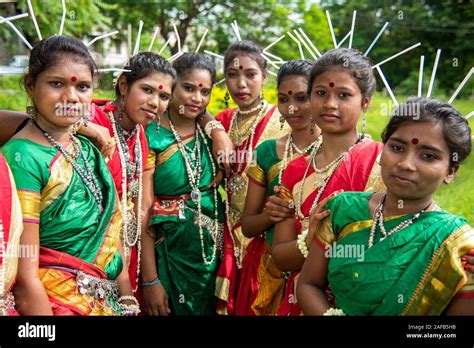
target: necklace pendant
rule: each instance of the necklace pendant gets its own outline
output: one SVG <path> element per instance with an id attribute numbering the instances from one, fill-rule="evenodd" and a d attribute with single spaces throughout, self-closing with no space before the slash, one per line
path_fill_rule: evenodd
<path id="1" fill-rule="evenodd" d="M 197 205 L 201 198 L 201 193 L 199 189 L 196 188 L 191 191 L 191 197 L 192 201 Z"/>
<path id="2" fill-rule="evenodd" d="M 178 214 L 180 220 L 185 219 L 184 205 L 184 201 L 180 200 L 178 203 Z"/>
<path id="3" fill-rule="evenodd" d="M 242 190 L 244 188 L 245 184 L 245 180 L 241 175 L 237 174 L 233 174 L 229 181 L 229 182 L 228 186 L 231 192 L 235 193 Z"/>

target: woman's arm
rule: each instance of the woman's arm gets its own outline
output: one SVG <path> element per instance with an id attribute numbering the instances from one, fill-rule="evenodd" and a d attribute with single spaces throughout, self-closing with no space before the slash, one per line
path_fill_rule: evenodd
<path id="1" fill-rule="evenodd" d="M 268 213 L 265 209 L 265 200 L 267 196 L 266 188 L 258 185 L 251 180 L 249 182 L 244 211 L 240 221 L 243 234 L 248 238 L 257 236 L 263 233 L 267 230 L 274 224 L 270 219 Z"/>
<path id="2" fill-rule="evenodd" d="M 142 230 L 141 241 L 142 245 L 141 266 L 141 275 L 143 283 L 153 283 L 158 281 L 158 274 L 156 265 L 155 250 L 155 239 L 150 233 L 148 225 L 150 218 L 150 214 L 154 199 L 153 170 L 143 172 L 143 191 L 142 214 Z M 147 315 L 160 315 L 167 316 L 170 312 L 167 294 L 161 283 L 143 287 L 143 292 L 144 310 Z"/>
<path id="3" fill-rule="evenodd" d="M 0 132 L 0 146 L 3 146 L 14 134 L 16 130 L 23 121 L 29 117 L 26 113 L 6 110 L 0 110 L 0 125 L 1 123 Z"/>
<path id="4" fill-rule="evenodd" d="M 329 260 L 325 255 L 325 253 L 321 246 L 313 242 L 307 259 L 302 268 L 297 284 L 296 293 L 299 305 L 305 315 L 323 315 L 331 306 L 326 296 L 328 264 Z"/>
<path id="5" fill-rule="evenodd" d="M 288 218 L 281 222 L 275 224 L 275 230 L 272 248 L 272 256 L 274 259 L 276 266 L 283 271 L 296 271 L 300 270 L 305 260 L 297 246 L 297 233 L 295 225 L 295 218 Z"/>
<path id="6" fill-rule="evenodd" d="M 33 248 L 36 252 L 34 256 L 20 255 L 19 259 L 17 276 L 15 285 L 13 289 L 17 311 L 22 315 L 53 315 L 50 303 L 45 289 L 39 277 L 38 271 L 39 265 L 39 225 L 32 223 L 24 223 L 24 230 L 20 238 L 20 245 Z"/>

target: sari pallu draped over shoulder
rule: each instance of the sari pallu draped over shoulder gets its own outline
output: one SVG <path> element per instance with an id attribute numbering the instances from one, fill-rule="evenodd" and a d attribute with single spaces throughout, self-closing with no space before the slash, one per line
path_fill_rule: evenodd
<path id="1" fill-rule="evenodd" d="M 326 250 L 330 259 L 328 271 L 328 279 L 336 299 L 336 306 L 349 315 L 441 315 L 454 297 L 474 296 L 472 275 L 464 272 L 460 258 L 474 247 L 474 230 L 469 226 L 464 218 L 442 211 L 423 212 L 411 225 L 380 242 L 381 232 L 377 231 L 372 248 L 368 248 L 368 241 L 372 224 L 368 203 L 372 193 L 361 193 L 349 192 L 340 195 L 327 204 L 326 209 L 331 209 L 330 217 L 325 219 L 316 237 L 318 244 Z M 411 214 L 386 218 L 384 224 L 387 231 L 414 216 Z"/>
<path id="2" fill-rule="evenodd" d="M 215 313 L 215 298 L 214 293 L 217 270 L 221 260 L 223 228 L 223 211 L 222 200 L 218 192 L 216 202 L 212 185 L 214 179 L 212 165 L 213 158 L 209 156 L 208 151 L 201 136 L 199 136 L 201 159 L 201 179 L 199 184 L 201 208 L 201 223 L 203 227 L 201 236 L 198 224 L 198 204 L 191 199 L 191 188 L 183 157 L 173 134 L 163 126 L 156 130 L 156 123 L 152 123 L 146 130 L 149 146 L 149 153 L 147 167 L 155 166 L 154 179 L 155 198 L 151 213 L 150 225 L 154 227 L 157 242 L 155 249 L 158 275 L 168 295 L 171 310 L 173 315 L 211 315 Z M 182 138 L 184 143 L 193 150 L 197 140 L 192 136 Z M 216 222 L 215 217 L 216 203 L 218 214 Z M 211 149 L 210 139 L 207 139 L 209 149 Z M 219 230 L 216 235 L 216 225 Z M 209 263 L 205 264 L 204 257 Z M 212 260 L 215 248 L 215 256 Z"/>
<path id="3" fill-rule="evenodd" d="M 337 168 L 328 183 L 320 198 L 320 201 L 334 192 L 341 189 L 345 191 L 386 191 L 385 187 L 381 178 L 380 166 L 379 162 L 383 144 L 366 139 L 352 148 L 345 158 Z M 302 203 L 301 210 L 304 216 L 309 216 L 310 210 L 322 184 L 331 171 L 330 167 L 326 172 L 321 173 L 317 173 L 312 165 L 309 169 L 303 186 L 303 177 L 308 165 L 308 156 L 294 159 L 287 167 L 283 175 L 282 182 L 283 188 L 288 191 L 291 199 L 297 204 L 301 195 Z M 282 304 L 278 310 L 278 315 L 301 315 L 301 310 L 297 302 L 296 293 L 297 279 L 299 275 L 299 271 L 292 272 L 286 284 L 286 289 Z M 295 225 L 297 233 L 300 234 L 302 230 L 308 228 L 309 220 L 304 221 L 296 220 Z M 348 211 L 352 211 L 351 207 Z M 305 224 L 304 228 L 301 224 Z"/>
<path id="4" fill-rule="evenodd" d="M 245 199 L 247 192 L 248 182 L 249 178 L 247 173 L 249 165 L 244 164 L 241 169 L 244 182 L 244 187 L 238 192 L 227 192 L 227 199 L 229 203 L 229 212 L 225 217 L 226 221 L 224 231 L 224 254 L 222 263 L 219 269 L 216 285 L 216 295 L 218 298 L 217 313 L 224 315 L 236 315 L 235 299 L 241 276 L 241 271 L 237 266 L 243 262 L 246 251 L 251 239 L 245 237 L 242 233 L 239 221 L 244 209 Z M 252 151 L 265 140 L 279 138 L 289 133 L 290 129 L 286 123 L 282 130 L 279 120 L 280 114 L 276 106 L 267 106 L 266 113 L 256 126 L 252 145 Z M 229 135 L 235 145 L 238 136 L 234 125 L 231 130 L 232 116 L 235 109 L 227 109 L 216 115 L 216 119 L 220 121 Z M 246 118 L 246 119 L 238 121 L 239 129 L 246 129 L 253 122 L 254 118 Z M 235 146 L 236 153 L 247 154 L 247 141 L 244 141 L 240 146 Z M 234 173 L 238 172 L 238 163 L 235 163 L 232 168 Z M 239 250 L 238 261 L 234 250 Z"/>
<path id="5" fill-rule="evenodd" d="M 23 222 L 39 223 L 40 251 L 40 262 L 39 275 L 48 295 L 55 314 L 98 315 L 116 315 L 115 296 L 110 291 L 101 296 L 95 297 L 81 290 L 76 276 L 81 266 L 83 273 L 94 268 L 104 282 L 104 291 L 113 284 L 123 268 L 122 258 L 119 252 L 121 222 L 121 216 L 117 204 L 117 195 L 111 175 L 99 151 L 85 138 L 78 136 L 85 159 L 78 156 L 76 160 L 81 167 L 85 167 L 85 160 L 89 163 L 103 194 L 102 213 L 92 194 L 72 166 L 56 148 L 43 146 L 25 139 L 15 139 L 6 144 L 2 150 L 11 165 L 16 182 L 23 213 Z M 74 152 L 73 144 L 69 143 L 64 147 L 70 152 Z M 67 262 L 67 267 L 61 263 L 67 259 L 75 261 Z"/>
<path id="6" fill-rule="evenodd" d="M 17 269 L 19 253 L 19 244 L 20 238 L 23 228 L 21 213 L 21 208 L 13 176 L 3 155 L 0 152 L 0 228 L 3 235 L 3 241 L 5 248 L 0 256 L 0 267 L 3 285 L 2 292 L 0 295 L 0 315 L 18 315 L 14 307 L 14 302 L 11 290 L 14 284 Z"/>

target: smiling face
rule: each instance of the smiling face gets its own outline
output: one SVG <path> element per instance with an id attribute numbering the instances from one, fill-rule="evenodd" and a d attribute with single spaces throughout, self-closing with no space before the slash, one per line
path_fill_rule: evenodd
<path id="1" fill-rule="evenodd" d="M 278 89 L 278 109 L 293 130 L 304 129 L 310 127 L 311 117 L 312 115 L 310 105 L 309 97 L 307 94 L 308 79 L 304 76 L 294 75 L 290 75 L 283 78 Z"/>
<path id="2" fill-rule="evenodd" d="M 433 195 L 443 182 L 448 183 L 453 179 L 458 167 L 449 168 L 451 154 L 444 137 L 441 124 L 428 121 L 421 122 L 408 122 L 401 125 L 390 137 L 384 147 L 381 158 L 382 178 L 388 190 L 400 199 L 412 200 L 421 199 Z"/>
<path id="3" fill-rule="evenodd" d="M 27 91 L 38 111 L 38 117 L 43 118 L 50 123 L 58 127 L 67 127 L 73 124 L 83 115 L 85 111 L 89 111 L 93 93 L 93 80 L 90 68 L 75 57 L 65 55 L 58 60 L 55 65 L 40 73 L 35 81 L 34 85 L 28 85 Z"/>
<path id="4" fill-rule="evenodd" d="M 225 74 L 227 88 L 232 98 L 241 110 L 249 109 L 259 104 L 262 86 L 266 83 L 266 78 L 257 62 L 247 55 L 242 54 L 236 56 L 230 64 L 226 67 Z"/>
<path id="5" fill-rule="evenodd" d="M 154 72 L 141 79 L 137 80 L 129 87 L 124 76 L 119 79 L 119 86 L 120 92 L 124 99 L 124 104 L 126 113 L 130 120 L 136 124 L 147 125 L 151 123 L 157 116 L 161 116 L 167 107 L 171 96 L 173 79 L 171 75 L 166 74 L 159 72 Z"/>
<path id="6" fill-rule="evenodd" d="M 324 133 L 330 133 L 339 134 L 353 131 L 356 127 L 359 118 L 362 112 L 367 109 L 370 99 L 362 96 L 360 88 L 350 74 L 344 69 L 338 68 L 329 70 L 316 77 L 313 82 L 310 99 L 312 111 L 317 124 Z"/>
<path id="7" fill-rule="evenodd" d="M 194 119 L 203 113 L 210 101 L 212 88 L 212 78 L 210 73 L 208 70 L 198 69 L 192 69 L 178 77 L 176 87 L 175 87 L 170 105 L 174 113 L 190 119 Z"/>

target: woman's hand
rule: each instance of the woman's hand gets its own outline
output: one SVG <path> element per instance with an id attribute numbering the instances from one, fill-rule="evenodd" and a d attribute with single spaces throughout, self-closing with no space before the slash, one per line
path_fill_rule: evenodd
<path id="1" fill-rule="evenodd" d="M 115 139 L 110 136 L 109 130 L 105 127 L 89 122 L 88 127 L 83 127 L 79 130 L 79 134 L 86 136 L 100 151 L 103 156 L 106 160 L 106 162 L 111 159 L 115 150 L 116 144 Z"/>
<path id="2" fill-rule="evenodd" d="M 144 311 L 146 315 L 153 316 L 168 316 L 170 312 L 168 301 L 168 297 L 164 288 L 161 283 L 157 284 L 143 287 L 143 293 Z"/>
<path id="3" fill-rule="evenodd" d="M 231 174 L 232 159 L 234 151 L 234 146 L 230 138 L 227 134 L 223 129 L 213 129 L 211 133 L 212 137 L 213 148 L 212 149 L 213 155 L 221 168 L 222 165 L 226 175 L 228 178 Z"/>
<path id="4" fill-rule="evenodd" d="M 288 202 L 277 196 L 280 191 L 280 187 L 275 185 L 274 189 L 275 195 L 270 196 L 267 201 L 265 205 L 265 211 L 270 221 L 277 223 L 282 221 L 293 216 L 294 212 L 294 207 L 290 207 Z"/>
<path id="5" fill-rule="evenodd" d="M 474 274 L 474 250 L 471 250 L 467 253 L 469 254 L 464 255 L 461 259 L 463 266 L 464 269 L 469 272 L 473 274 Z"/>

